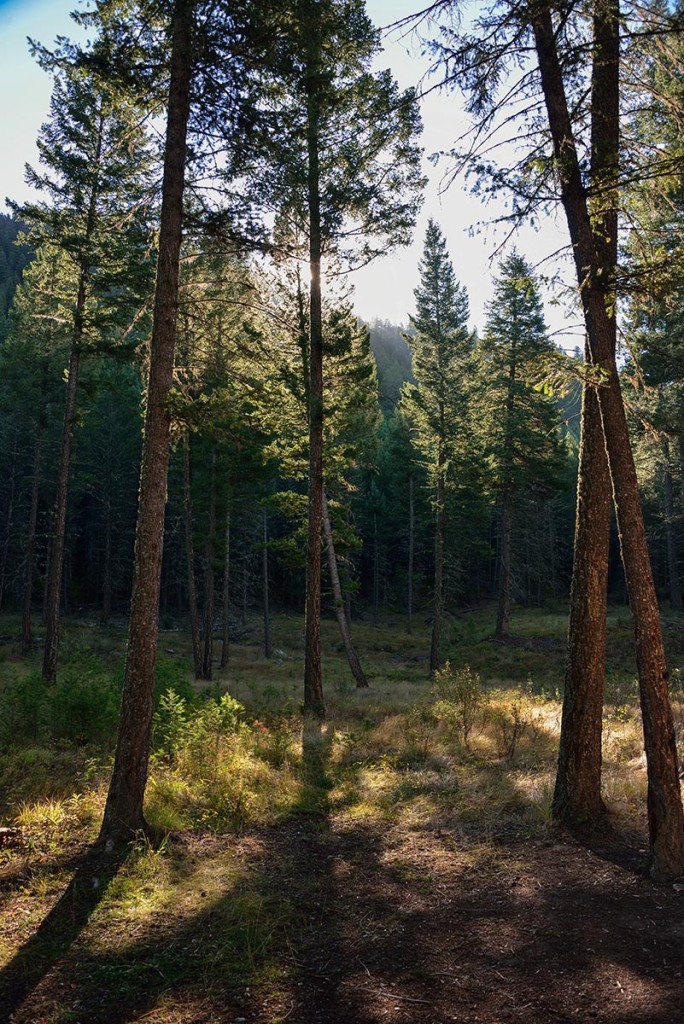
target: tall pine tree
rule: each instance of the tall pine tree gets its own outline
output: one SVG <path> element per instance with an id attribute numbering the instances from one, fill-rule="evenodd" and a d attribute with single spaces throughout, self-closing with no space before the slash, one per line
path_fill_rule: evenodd
<path id="1" fill-rule="evenodd" d="M 559 432 L 559 416 L 553 399 L 539 387 L 548 369 L 555 350 L 548 338 L 539 291 L 531 269 L 522 257 L 514 252 L 501 263 L 499 278 L 495 281 L 493 298 L 488 306 L 488 317 L 479 351 L 478 419 L 482 433 L 486 470 L 485 489 L 497 499 L 499 526 L 498 561 L 498 601 L 495 636 L 504 639 L 510 633 L 512 543 L 517 495 L 546 497 L 559 485 L 564 455 Z"/>
<path id="2" fill-rule="evenodd" d="M 466 291 L 456 280 L 444 237 L 438 225 L 430 219 L 426 232 L 423 253 L 420 265 L 420 286 L 415 290 L 416 314 L 409 319 L 414 332 L 407 338 L 413 353 L 413 371 L 416 383 L 405 386 L 402 402 L 413 424 L 417 446 L 428 469 L 430 485 L 433 491 L 435 522 L 433 621 L 429 670 L 434 673 L 440 666 L 440 649 L 444 602 L 445 542 L 449 491 L 463 482 L 458 477 L 467 470 L 468 452 L 466 433 L 473 339 L 467 325 L 469 310 Z"/>
<path id="3" fill-rule="evenodd" d="M 58 471 L 52 532 L 43 674 L 49 683 L 56 679 L 62 579 L 72 448 L 77 415 L 78 382 L 83 353 L 96 347 L 130 308 L 125 293 L 149 282 L 143 272 L 151 267 L 146 257 L 145 221 L 141 214 L 149 185 L 146 174 L 147 150 L 135 101 L 86 66 L 65 42 L 54 52 L 34 46 L 40 65 L 52 74 L 54 81 L 49 120 L 42 127 L 38 142 L 42 170 L 27 169 L 27 181 L 45 197 L 20 209 L 21 216 L 31 227 L 30 237 L 35 247 L 58 249 L 66 258 L 71 294 L 68 312 L 70 336 L 62 442 Z M 97 57 L 97 46 L 88 55 Z"/>

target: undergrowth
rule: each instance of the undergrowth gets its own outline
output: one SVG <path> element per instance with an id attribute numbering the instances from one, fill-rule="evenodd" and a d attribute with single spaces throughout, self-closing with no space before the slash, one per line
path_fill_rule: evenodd
<path id="1" fill-rule="evenodd" d="M 279 822 L 300 832 L 302 819 L 312 824 L 324 862 L 326 836 L 332 828 L 429 837 L 445 834 L 470 866 L 494 862 L 503 843 L 548 837 L 561 705 L 564 621 L 557 613 L 546 617 L 537 612 L 520 621 L 520 634 L 557 641 L 540 650 L 490 644 L 487 619 L 475 615 L 452 628 L 444 666 L 431 681 L 427 669 L 428 623 L 408 637 L 401 628 L 354 623 L 355 638 L 372 687 L 356 691 L 339 650 L 333 623 L 324 622 L 326 724 L 303 720 L 300 705 L 302 658 L 298 619 L 277 616 L 273 625 L 276 657 L 267 664 L 261 655 L 257 628 L 232 650 L 230 665 L 208 689 L 192 684 L 188 668 L 189 639 L 179 632 L 166 642 L 158 664 L 146 818 L 168 838 L 156 848 L 139 836 L 126 862 L 103 894 L 89 934 L 83 984 L 103 999 L 146 1000 L 152 991 L 158 1007 L 192 977 L 195 988 L 186 998 L 224 987 L 231 997 L 258 978 L 269 980 L 284 970 L 292 929 L 307 918 L 307 867 L 293 865 L 289 885 L 265 887 L 229 849 L 224 836 L 246 843 L 257 862 L 263 835 Z M 21 842 L 0 850 L 0 874 L 20 909 L 0 936 L 0 959 L 10 958 L 68 882 L 70 857 L 96 838 L 109 776 L 121 688 L 122 632 L 117 660 L 114 642 L 95 629 L 92 644 L 83 629 L 68 642 L 56 687 L 45 686 L 35 665 L 5 658 L 0 689 L 0 823 L 17 831 Z M 609 806 L 629 824 L 643 825 L 646 783 L 634 672 L 624 655 L 625 615 L 611 619 L 611 644 L 621 654 L 611 662 L 607 685 L 604 742 L 605 792 Z M 684 741 L 684 694 L 680 669 L 671 678 L 678 741 Z M 429 885 L 429 880 L 401 865 L 411 885 Z M 303 901 L 292 899 L 292 877 L 302 887 Z"/>

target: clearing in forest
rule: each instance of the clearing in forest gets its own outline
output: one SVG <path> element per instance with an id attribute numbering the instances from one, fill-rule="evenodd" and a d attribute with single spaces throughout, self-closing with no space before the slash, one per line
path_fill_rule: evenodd
<path id="1" fill-rule="evenodd" d="M 106 784 L 123 632 L 71 624 L 62 681 L 49 695 L 4 645 L 2 824 L 15 829 L 1 853 L 0 1020 L 37 1024 L 119 1024 L 331 1022 L 604 1022 L 608 1024 L 654 1024 L 680 1020 L 684 1006 L 684 892 L 676 886 L 656 886 L 643 874 L 645 781 L 626 610 L 611 613 L 604 756 L 610 828 L 582 843 L 552 827 L 549 815 L 560 708 L 564 617 L 540 612 L 515 618 L 517 645 L 488 642 L 489 619 L 476 613 L 447 625 L 449 668 L 433 685 L 427 680 L 427 626 L 407 637 L 400 621 L 354 628 L 371 686 L 367 692 L 351 688 L 332 623 L 325 623 L 327 722 L 303 725 L 299 712 L 301 669 L 300 620 L 281 616 L 275 621 L 274 658 L 266 664 L 259 652 L 257 626 L 245 631 L 215 689 L 196 699 L 186 675 L 187 638 L 180 630 L 164 633 L 148 816 L 169 835 L 157 850 L 141 839 L 120 863 L 87 855 L 87 844 L 96 836 Z M 669 629 L 671 665 L 681 667 L 683 653 L 675 624 Z M 680 724 L 683 710 L 675 669 L 674 704 Z"/>

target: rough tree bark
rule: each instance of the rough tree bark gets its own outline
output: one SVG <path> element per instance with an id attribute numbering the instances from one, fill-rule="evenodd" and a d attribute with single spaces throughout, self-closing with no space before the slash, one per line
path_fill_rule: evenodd
<path id="1" fill-rule="evenodd" d="M 601 790 L 603 700 L 605 672 L 607 584 L 612 496 L 597 396 L 593 388 L 585 383 L 583 393 L 573 569 L 568 637 L 568 661 L 566 670 L 559 755 L 553 802 L 553 814 L 557 820 L 571 827 L 584 825 L 597 820 L 605 810 Z"/>
<path id="2" fill-rule="evenodd" d="M 553 803 L 554 818 L 571 827 L 596 822 L 605 810 L 601 792 L 603 698 L 604 694 L 608 566 L 612 492 L 598 399 L 589 381 L 584 378 L 573 573 L 568 638 L 568 660 L 565 681 L 558 768 Z M 604 304 L 615 309 L 615 277 L 618 249 L 617 193 L 619 168 L 619 12 L 611 1 L 596 4 L 593 26 L 594 44 L 592 71 L 591 180 L 594 245 L 603 268 Z M 604 327 L 614 353 L 616 345 L 616 320 L 614 315 L 607 317 Z M 592 365 L 591 345 L 585 343 L 585 366 Z"/>
<path id="3" fill-rule="evenodd" d="M 143 812 L 151 732 L 165 510 L 169 453 L 170 414 L 167 400 L 173 381 L 185 167 L 190 99 L 193 0 L 176 0 L 172 22 L 172 44 L 156 289 L 155 294 L 148 389 L 136 535 L 134 578 L 118 740 L 113 770 L 99 839 L 109 845 L 129 840 L 140 830 L 148 831 Z"/>
<path id="4" fill-rule="evenodd" d="M 544 96 L 565 212 L 570 233 L 592 362 L 600 373 L 597 394 L 616 511 L 621 550 L 634 626 L 648 779 L 648 810 L 651 874 L 657 879 L 667 879 L 684 874 L 684 820 L 679 781 L 674 726 L 668 691 L 668 678 L 659 615 L 629 434 L 616 364 L 613 340 L 615 307 L 608 302 L 613 286 L 596 244 L 571 123 L 549 5 L 543 2 L 532 7 L 532 22 Z M 618 33 L 619 0 L 597 0 L 595 8 L 607 37 Z M 611 120 L 611 135 L 603 144 L 618 147 L 619 118 Z"/>
<path id="5" fill-rule="evenodd" d="M 324 489 L 323 498 L 323 527 L 326 544 L 329 570 L 336 616 L 350 669 L 355 680 L 357 688 L 367 688 L 369 685 L 352 640 L 350 627 L 345 610 L 344 601 L 341 588 L 333 537 L 327 501 L 327 496 Z"/>

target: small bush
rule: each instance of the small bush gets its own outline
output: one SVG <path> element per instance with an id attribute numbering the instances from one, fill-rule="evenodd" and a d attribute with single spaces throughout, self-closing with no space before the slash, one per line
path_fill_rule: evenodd
<path id="1" fill-rule="evenodd" d="M 402 730 L 407 746 L 421 757 L 427 757 L 434 735 L 436 722 L 435 713 L 433 706 L 422 704 L 417 704 L 409 708 L 405 716 Z"/>
<path id="2" fill-rule="evenodd" d="M 50 720 L 50 731 L 53 738 L 79 744 L 96 743 L 111 744 L 115 740 L 120 702 L 120 692 L 112 679 L 98 664 L 91 664 L 84 668 L 70 667 L 59 674 L 57 682 L 47 690 Z"/>
<path id="3" fill-rule="evenodd" d="M 196 779 L 216 776 L 223 749 L 227 740 L 239 731 L 245 707 L 228 693 L 219 698 L 211 698 L 204 704 L 192 711 L 188 709 L 186 701 L 171 691 L 173 695 L 165 696 L 156 717 L 157 727 L 171 759 L 177 761 L 187 775 Z"/>
<path id="4" fill-rule="evenodd" d="M 532 721 L 530 701 L 526 693 L 519 693 L 507 702 L 508 703 L 493 710 L 490 717 L 494 727 L 498 755 L 510 763 L 514 760 L 520 739 L 529 729 Z"/>
<path id="5" fill-rule="evenodd" d="M 188 728 L 189 716 L 187 701 L 172 688 L 161 694 L 158 707 L 153 719 L 153 740 L 155 748 L 163 754 L 170 762 L 174 762 L 184 742 Z"/>
<path id="6" fill-rule="evenodd" d="M 298 752 L 296 739 L 297 723 L 290 719 L 276 720 L 267 724 L 256 718 L 251 725 L 252 740 L 255 753 L 263 760 L 274 768 L 280 768 L 287 764 L 293 764 L 297 761 Z"/>
<path id="7" fill-rule="evenodd" d="M 477 719 L 487 702 L 486 696 L 483 692 L 479 675 L 471 670 L 468 665 L 454 672 L 448 660 L 442 669 L 436 671 L 432 688 L 438 700 L 434 703 L 434 714 L 436 718 L 455 730 L 464 747 L 469 750 L 470 735 Z"/>
<path id="8" fill-rule="evenodd" d="M 80 745 L 91 743 L 107 745 L 114 741 L 120 701 L 119 687 L 98 660 L 91 656 L 82 663 L 71 662 L 60 672 L 55 685 L 48 685 L 39 673 L 33 672 L 7 685 L 0 696 L 0 740 L 12 744 L 42 740 L 58 740 Z"/>
<path id="9" fill-rule="evenodd" d="M 47 731 L 48 724 L 47 703 L 47 685 L 39 672 L 32 672 L 24 677 L 9 683 L 0 694 L 0 738 L 4 744 L 26 741 L 35 741 Z"/>

